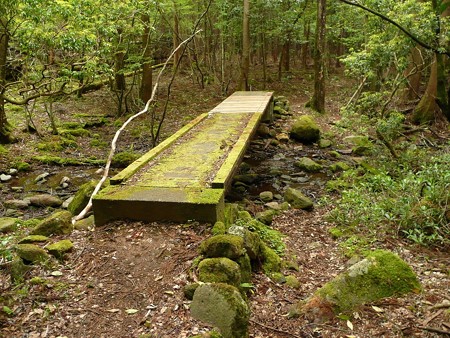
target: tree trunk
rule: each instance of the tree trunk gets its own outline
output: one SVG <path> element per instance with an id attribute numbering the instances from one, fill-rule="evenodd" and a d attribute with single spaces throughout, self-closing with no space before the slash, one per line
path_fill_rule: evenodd
<path id="1" fill-rule="evenodd" d="M 325 113 L 325 82 L 324 59 L 326 43 L 325 35 L 326 29 L 326 0 L 319 0 L 317 10 L 317 25 L 315 41 L 316 43 L 314 54 L 314 92 L 313 96 L 311 100 L 311 108 L 315 110 L 320 113 Z"/>
<path id="2" fill-rule="evenodd" d="M 249 20 L 250 0 L 244 0 L 243 25 L 243 38 L 241 68 L 240 80 L 239 89 L 245 91 L 249 90 L 249 83 L 248 83 L 250 63 L 250 35 Z"/>
<path id="3" fill-rule="evenodd" d="M 413 115 L 413 121 L 417 123 L 429 123 L 434 121 L 436 113 L 439 107 L 445 117 L 450 121 L 450 92 L 448 80 L 446 76 L 444 55 L 435 53 L 431 71 L 427 87 L 424 94 L 415 109 Z M 448 7 L 441 15 L 442 18 L 450 15 L 450 7 Z M 437 32 L 436 37 L 437 42 L 439 42 L 439 32 Z M 435 10 L 437 5 L 435 0 L 433 2 L 433 6 Z M 450 0 L 444 0 L 444 4 L 450 3 Z"/>
<path id="4" fill-rule="evenodd" d="M 308 68 L 307 67 L 308 59 L 309 55 L 309 51 L 310 27 L 310 23 L 309 18 L 304 24 L 304 37 L 306 41 L 301 44 L 301 64 L 304 69 Z"/>
<path id="5" fill-rule="evenodd" d="M 3 96 L 5 91 L 6 79 L 6 64 L 7 54 L 9 39 L 9 34 L 6 29 L 6 24 L 2 18 L 0 18 L 0 144 L 10 143 L 12 141 L 10 135 L 9 126 L 6 115 L 5 108 L 5 101 Z"/>
<path id="6" fill-rule="evenodd" d="M 152 91 L 152 51 L 150 45 L 150 18 L 148 14 L 143 14 L 142 19 L 144 26 L 144 31 L 142 37 L 143 52 L 142 79 L 140 90 L 140 98 L 143 102 L 147 102 L 150 99 Z"/>
<path id="7" fill-rule="evenodd" d="M 174 10 L 173 25 L 174 23 L 173 30 L 173 47 L 174 51 L 177 48 L 181 41 L 180 37 L 179 24 L 179 20 L 178 11 L 175 2 L 174 3 Z M 181 50 L 177 50 L 173 56 L 173 62 L 174 70 L 177 69 L 181 54 Z"/>
<path id="8" fill-rule="evenodd" d="M 408 100 L 414 100 L 418 95 L 420 89 L 420 85 L 422 77 L 423 65 L 423 61 L 419 47 L 418 45 L 411 50 L 410 60 L 411 59 L 410 64 L 405 73 L 405 76 L 409 76 L 407 78 L 408 83 L 408 87 L 405 93 L 405 98 Z"/>

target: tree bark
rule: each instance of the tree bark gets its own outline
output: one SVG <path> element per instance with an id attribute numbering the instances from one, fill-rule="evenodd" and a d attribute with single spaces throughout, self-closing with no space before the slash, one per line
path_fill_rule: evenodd
<path id="1" fill-rule="evenodd" d="M 440 107 L 440 109 L 448 121 L 450 121 L 450 93 L 448 80 L 446 76 L 444 55 L 435 51 L 433 62 L 427 87 L 423 96 L 413 112 L 413 121 L 417 123 L 429 123 L 433 122 Z M 442 18 L 450 15 L 450 7 L 448 7 L 441 15 Z M 439 38 L 439 27 L 436 36 L 437 43 Z M 432 2 L 435 10 L 437 5 L 435 1 Z M 450 0 L 445 0 L 444 4 L 449 4 Z"/>
<path id="2" fill-rule="evenodd" d="M 11 141 L 9 126 L 6 115 L 5 108 L 5 103 L 4 96 L 6 81 L 6 65 L 7 53 L 9 41 L 9 33 L 6 28 L 6 23 L 4 19 L 0 17 L 0 144 L 10 143 Z"/>
<path id="3" fill-rule="evenodd" d="M 311 108 L 320 113 L 325 113 L 325 73 L 324 66 L 325 64 L 324 59 L 326 44 L 325 34 L 326 32 L 326 0 L 318 0 L 317 11 L 317 26 L 315 40 L 316 44 L 314 54 L 314 93 L 311 102 Z"/>
<path id="4" fill-rule="evenodd" d="M 174 51 L 178 45 L 179 45 L 181 41 L 180 39 L 179 20 L 178 12 L 177 7 L 175 1 L 173 5 L 174 6 L 173 11 L 174 9 L 173 26 L 173 45 Z M 174 69 L 177 69 L 180 58 L 180 54 L 181 55 L 179 50 L 178 49 L 174 55 L 173 60 Z"/>
<path id="5" fill-rule="evenodd" d="M 249 83 L 248 83 L 250 63 L 250 35 L 249 18 L 250 4 L 250 0 L 244 0 L 243 23 L 243 37 L 242 54 L 241 69 L 239 89 L 245 91 L 249 90 Z"/>
<path id="6" fill-rule="evenodd" d="M 140 90 L 140 98 L 143 102 L 147 102 L 151 98 L 152 84 L 152 52 L 150 44 L 150 18 L 148 14 L 143 14 L 142 19 L 144 26 L 144 31 L 142 37 L 143 53 L 142 76 L 142 80 Z"/>
<path id="7" fill-rule="evenodd" d="M 405 73 L 405 77 L 407 75 L 408 87 L 405 93 L 405 98 L 408 100 L 413 100 L 417 98 L 420 89 L 420 85 L 422 77 L 423 65 L 423 61 L 419 47 L 420 46 L 415 46 L 417 47 L 412 48 L 410 57 L 411 61 L 409 66 Z"/>

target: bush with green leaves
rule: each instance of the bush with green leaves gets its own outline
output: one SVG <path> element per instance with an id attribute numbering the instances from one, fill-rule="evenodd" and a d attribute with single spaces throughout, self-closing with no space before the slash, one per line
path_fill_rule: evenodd
<path id="1" fill-rule="evenodd" d="M 361 167 L 346 172 L 340 179 L 350 183 L 341 192 L 341 197 L 337 203 L 337 207 L 328 214 L 328 218 L 339 227 L 350 229 L 355 233 L 364 233 L 376 238 L 382 233 L 403 236 L 412 241 L 422 245 L 438 246 L 450 244 L 450 228 L 448 216 L 450 197 L 450 172 L 447 167 L 450 162 L 450 154 L 445 151 L 434 154 L 421 150 L 405 151 L 398 161 L 390 161 L 387 157 L 379 160 L 372 165 L 378 170 L 364 170 L 361 176 Z"/>

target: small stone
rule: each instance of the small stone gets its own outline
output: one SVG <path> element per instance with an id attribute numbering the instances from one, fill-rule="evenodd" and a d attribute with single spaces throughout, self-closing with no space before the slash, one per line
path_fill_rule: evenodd
<path id="1" fill-rule="evenodd" d="M 85 231 L 93 229 L 95 225 L 95 220 L 94 215 L 92 215 L 88 217 L 77 221 L 76 222 L 74 225 L 74 229 L 82 231 Z"/>
<path id="2" fill-rule="evenodd" d="M 331 146 L 332 144 L 332 142 L 330 140 L 326 139 L 320 139 L 318 144 L 321 149 L 327 148 Z"/>
<path id="3" fill-rule="evenodd" d="M 244 247 L 244 241 L 241 237 L 234 235 L 218 235 L 210 238 L 206 240 L 201 244 L 200 249 L 201 253 L 210 258 L 219 257 L 226 257 L 230 259 L 235 259 L 241 256 L 245 252 Z"/>
<path id="4" fill-rule="evenodd" d="M 201 261 L 198 268 L 199 274 L 199 280 L 203 282 L 218 283 L 224 283 L 236 286 L 237 288 L 241 282 L 241 276 L 239 264 L 234 261 L 224 257 L 220 257 L 218 258 L 208 258 Z"/>
<path id="5" fill-rule="evenodd" d="M 344 162 L 341 162 L 341 161 L 331 165 L 330 168 L 330 169 L 332 172 L 345 171 L 350 169 L 350 166 Z"/>
<path id="6" fill-rule="evenodd" d="M 69 240 L 61 240 L 46 247 L 47 251 L 53 256 L 57 258 L 61 258 L 65 255 L 64 254 L 73 250 L 73 243 Z"/>
<path id="7" fill-rule="evenodd" d="M 49 175 L 50 177 L 50 173 L 46 172 L 44 173 L 39 175 L 35 178 L 35 182 L 37 182 L 44 181 Z"/>
<path id="8" fill-rule="evenodd" d="M 5 205 L 7 208 L 14 209 L 24 209 L 28 208 L 30 204 L 29 201 L 25 200 L 21 200 L 13 199 L 14 200 L 9 200 L 5 201 Z"/>
<path id="9" fill-rule="evenodd" d="M 273 193 L 270 191 L 264 191 L 259 194 L 260 199 L 264 202 L 269 202 L 273 200 Z"/>
<path id="10" fill-rule="evenodd" d="M 286 285 L 290 286 L 291 288 L 298 289 L 301 287 L 301 283 L 299 281 L 295 276 L 289 275 L 290 276 L 286 276 Z"/>
<path id="11" fill-rule="evenodd" d="M 46 261 L 49 260 L 49 257 L 45 250 L 36 245 L 32 244 L 18 244 L 15 246 L 15 250 L 17 254 L 17 255 L 25 261 L 31 262 L 34 263 L 41 262 L 41 263 Z"/>
<path id="12" fill-rule="evenodd" d="M 184 286 L 183 291 L 185 298 L 189 300 L 192 300 L 196 289 L 198 288 L 199 284 L 200 283 L 191 283 L 193 284 L 188 284 Z"/>
<path id="13" fill-rule="evenodd" d="M 298 160 L 300 161 L 295 162 L 295 166 L 301 169 L 302 170 L 309 172 L 315 172 L 319 171 L 323 168 L 322 165 L 319 164 L 313 160 L 307 157 L 303 157 Z"/>
<path id="14" fill-rule="evenodd" d="M 10 175 L 5 174 L 1 174 L 0 177 L 0 181 L 3 182 L 7 182 L 12 179 L 12 176 Z"/>
<path id="15" fill-rule="evenodd" d="M 18 170 L 14 168 L 10 168 L 12 169 L 9 169 L 9 174 L 12 175 L 17 175 L 18 171 Z"/>
<path id="16" fill-rule="evenodd" d="M 272 209 L 270 209 L 260 212 L 257 213 L 255 218 L 259 221 L 266 225 L 270 225 L 272 223 L 273 219 L 273 218 L 277 213 L 277 211 Z"/>
<path id="17" fill-rule="evenodd" d="M 74 196 L 73 196 L 69 197 L 69 198 L 65 200 L 61 206 L 61 208 L 66 209 L 68 209 L 68 207 L 73 200 L 74 198 Z"/>
<path id="18" fill-rule="evenodd" d="M 62 201 L 59 197 L 48 194 L 39 194 L 41 195 L 37 195 L 30 197 L 30 204 L 34 206 L 43 207 L 59 207 L 61 206 L 63 202 Z"/>
<path id="19" fill-rule="evenodd" d="M 6 217 L 2 217 L 4 218 L 0 218 L 0 233 L 7 233 L 12 232 L 17 228 L 17 224 L 20 220 L 16 218 Z"/>
<path id="20" fill-rule="evenodd" d="M 61 180 L 59 184 L 61 186 L 63 186 L 65 184 L 69 184 L 70 182 L 70 178 L 66 176 L 64 176 Z"/>
<path id="21" fill-rule="evenodd" d="M 285 201 L 286 201 L 291 204 L 292 207 L 296 209 L 309 209 L 313 208 L 313 202 L 300 191 L 292 188 L 287 188 L 284 195 Z"/>
<path id="22" fill-rule="evenodd" d="M 275 136 L 276 140 L 280 142 L 285 143 L 289 142 L 289 135 L 286 133 L 280 133 Z"/>

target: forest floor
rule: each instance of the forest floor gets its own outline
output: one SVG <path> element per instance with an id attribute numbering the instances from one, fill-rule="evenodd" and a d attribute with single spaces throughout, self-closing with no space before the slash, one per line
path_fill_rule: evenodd
<path id="1" fill-rule="evenodd" d="M 183 224 L 116 221 L 90 231 L 75 231 L 65 238 L 72 240 L 76 249 L 64 262 L 50 270 L 37 267 L 31 271 L 31 276 L 40 276 L 45 282 L 11 285 L 6 270 L 0 270 L 0 286 L 3 301 L 8 300 L 12 316 L 0 311 L 0 337 L 187 337 L 212 329 L 190 316 L 189 303 L 183 296 L 183 286 L 192 281 L 192 262 L 198 254 L 198 245 L 211 234 L 210 225 L 194 222 Z M 382 233 L 372 248 L 392 250 L 411 265 L 423 286 L 423 292 L 384 300 L 363 306 L 348 319 L 336 319 L 325 324 L 310 323 L 304 318 L 288 319 L 287 314 L 293 304 L 311 295 L 314 291 L 346 268 L 350 260 L 343 253 L 340 243 L 332 238 L 328 231 L 333 225 L 325 220 L 326 213 L 336 206 L 332 203 L 318 203 L 313 211 L 289 210 L 274 218 L 272 226 L 286 235 L 286 257 L 297 262 L 300 271 L 288 271 L 300 281 L 300 287 L 296 289 L 274 282 L 261 273 L 255 273 L 252 281 L 254 288 L 248 299 L 251 309 L 250 332 L 251 338 L 286 337 L 443 337 L 450 331 L 450 317 L 448 313 L 450 298 L 449 253 L 414 245 L 402 239 L 389 237 Z M 165 129 L 166 136 L 195 116 L 212 108 L 223 99 L 213 88 L 202 91 L 184 78 L 174 89 L 173 107 Z M 311 79 L 309 74 L 295 74 L 288 80 L 267 85 L 277 94 L 289 98 L 293 115 L 291 119 L 281 122 L 276 128 L 287 130 L 296 117 L 307 112 L 304 106 L 310 95 Z M 87 94 L 81 103 L 71 101 L 61 104 L 60 119 L 69 118 L 77 110 L 101 115 L 115 107 L 103 92 Z M 332 75 L 326 114 L 318 119 L 323 130 L 330 130 L 330 125 L 339 119 L 339 106 L 346 103 L 341 100 L 352 96 L 341 77 Z M 30 158 L 37 150 L 37 143 L 43 141 L 35 135 L 22 134 L 19 142 L 10 148 L 15 158 Z M 87 140 L 79 138 L 79 148 L 54 154 L 64 156 L 93 156 L 103 159 L 108 148 L 93 148 Z M 133 149 L 142 152 L 149 146 L 149 139 L 141 133 L 136 139 L 131 128 L 126 131 L 120 147 L 127 150 L 133 143 Z M 113 123 L 95 130 L 100 135 L 99 139 L 110 139 L 115 129 Z M 46 171 L 59 171 L 56 167 L 33 164 L 33 175 Z M 321 185 L 314 190 L 315 201 L 328 194 Z M 287 147 L 273 152 L 294 151 L 298 145 L 290 142 Z M 6 169 L 12 159 L 4 158 L 0 161 L 0 169 Z M 1 198 L 10 197 L 11 191 L 2 186 Z M 302 146 L 312 153 L 320 151 L 317 146 Z"/>

